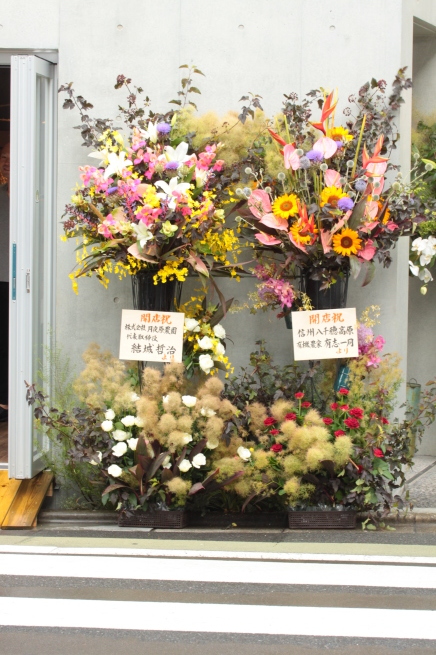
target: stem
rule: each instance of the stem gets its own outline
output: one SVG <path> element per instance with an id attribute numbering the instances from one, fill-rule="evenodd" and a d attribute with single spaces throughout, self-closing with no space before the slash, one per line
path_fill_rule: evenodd
<path id="1" fill-rule="evenodd" d="M 358 143 L 356 148 L 356 152 L 353 165 L 351 177 L 354 178 L 357 165 L 357 162 L 361 144 L 363 136 L 363 133 L 366 121 L 366 114 L 364 114 L 362 122 L 361 130 L 360 131 Z"/>

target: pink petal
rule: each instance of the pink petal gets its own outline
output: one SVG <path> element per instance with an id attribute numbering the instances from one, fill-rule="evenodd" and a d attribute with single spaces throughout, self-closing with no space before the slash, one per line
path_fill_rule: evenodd
<path id="1" fill-rule="evenodd" d="M 394 222 L 390 221 L 389 221 L 386 226 L 390 231 L 394 231 L 394 230 L 398 229 L 398 227 Z"/>
<path id="2" fill-rule="evenodd" d="M 332 169 L 329 169 L 325 171 L 324 176 L 324 180 L 327 187 L 334 186 L 339 187 L 339 189 L 342 185 L 339 180 L 341 176 L 339 172 Z"/>
<path id="3" fill-rule="evenodd" d="M 268 246 L 271 245 L 276 245 L 281 244 L 281 240 L 261 232 L 259 232 L 254 235 L 257 239 L 260 242 L 264 245 Z"/>
<path id="4" fill-rule="evenodd" d="M 366 174 L 367 176 L 371 176 L 377 178 L 383 176 L 386 171 L 388 163 L 387 160 L 386 162 L 376 163 L 369 163 L 366 168 Z"/>
<path id="5" fill-rule="evenodd" d="M 287 169 L 292 168 L 292 170 L 296 170 L 300 168 L 300 160 L 299 156 L 295 153 L 295 149 L 292 144 L 288 144 L 284 146 L 283 152 L 285 168 Z"/>
<path id="6" fill-rule="evenodd" d="M 271 204 L 269 195 L 265 191 L 261 189 L 255 189 L 251 194 L 248 200 L 248 205 L 252 214 L 257 218 L 261 219 L 263 215 L 271 212 Z"/>
<path id="7" fill-rule="evenodd" d="M 293 237 L 291 233 L 288 234 L 289 238 L 292 244 L 303 252 L 306 253 L 307 253 L 307 251 L 303 244 L 298 243 Z"/>
<path id="8" fill-rule="evenodd" d="M 322 137 L 317 140 L 313 146 L 313 150 L 317 151 L 322 153 L 325 159 L 329 159 L 331 157 L 335 154 L 337 150 L 337 146 L 336 141 L 328 137 Z"/>
<path id="9" fill-rule="evenodd" d="M 278 217 L 271 213 L 265 215 L 261 218 L 259 222 L 271 228 L 282 230 L 288 230 L 288 222 L 286 219 Z"/>
<path id="10" fill-rule="evenodd" d="M 377 214 L 379 210 L 378 202 L 376 201 L 371 201 L 366 204 L 365 213 L 366 216 L 373 219 L 376 218 Z"/>

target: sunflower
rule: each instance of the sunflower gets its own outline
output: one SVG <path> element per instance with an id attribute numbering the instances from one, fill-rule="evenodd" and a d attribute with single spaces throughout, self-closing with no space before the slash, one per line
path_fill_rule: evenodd
<path id="1" fill-rule="evenodd" d="M 336 141 L 340 141 L 345 144 L 353 139 L 353 135 L 351 135 L 347 129 L 340 126 L 334 127 L 328 130 L 326 136 Z"/>
<path id="2" fill-rule="evenodd" d="M 359 239 L 357 232 L 349 228 L 345 228 L 340 233 L 333 235 L 333 248 L 335 252 L 341 255 L 348 256 L 352 254 L 356 254 L 361 248 L 361 239 Z"/>
<path id="3" fill-rule="evenodd" d="M 320 200 L 320 205 L 323 206 L 327 204 L 335 208 L 336 208 L 337 204 L 339 200 L 347 195 L 347 194 L 342 191 L 340 187 L 332 186 L 323 189 L 321 193 Z"/>
<path id="4" fill-rule="evenodd" d="M 389 222 L 390 218 L 390 212 L 389 208 L 387 208 L 382 220 L 382 224 L 386 224 Z M 380 215 L 384 205 L 384 201 L 378 201 L 379 210 L 378 214 Z"/>
<path id="5" fill-rule="evenodd" d="M 298 197 L 294 194 L 290 195 L 286 194 L 277 198 L 274 202 L 272 206 L 273 213 L 277 216 L 285 219 L 298 213 Z"/>
<path id="6" fill-rule="evenodd" d="M 318 229 L 317 228 L 312 221 L 304 220 L 300 218 L 291 225 L 290 229 L 290 233 L 295 241 L 300 244 L 307 244 L 311 243 L 314 235 L 318 233 Z"/>

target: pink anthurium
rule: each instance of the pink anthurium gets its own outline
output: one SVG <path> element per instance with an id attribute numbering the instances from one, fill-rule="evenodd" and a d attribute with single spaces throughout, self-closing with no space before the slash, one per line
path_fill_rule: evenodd
<path id="1" fill-rule="evenodd" d="M 296 153 L 294 146 L 291 144 L 286 144 L 283 150 L 284 160 L 284 164 L 286 169 L 298 170 L 300 167 L 300 157 Z"/>
<path id="2" fill-rule="evenodd" d="M 323 248 L 324 254 L 326 254 L 332 250 L 331 244 L 332 242 L 332 233 L 328 230 L 321 230 L 321 243 Z"/>
<path id="3" fill-rule="evenodd" d="M 370 261 L 372 260 L 376 252 L 377 248 L 373 245 L 374 241 L 370 239 L 368 239 L 365 244 L 364 248 L 358 251 L 358 258 L 363 260 Z"/>
<path id="4" fill-rule="evenodd" d="M 264 225 L 268 227 L 273 228 L 279 230 L 288 230 L 288 222 L 286 219 L 275 216 L 272 212 L 264 215 L 259 222 Z"/>
<path id="5" fill-rule="evenodd" d="M 340 172 L 332 169 L 329 169 L 325 171 L 324 176 L 325 185 L 328 187 L 335 186 L 340 188 L 342 185 L 340 181 L 341 177 Z"/>
<path id="6" fill-rule="evenodd" d="M 254 235 L 259 242 L 266 246 L 277 245 L 281 244 L 281 240 L 277 239 L 270 235 L 260 232 Z"/>
<path id="7" fill-rule="evenodd" d="M 252 214 L 259 219 L 263 217 L 266 214 L 270 213 L 272 209 L 269 195 L 265 191 L 261 189 L 254 189 L 248 199 L 248 205 Z"/>
<path id="8" fill-rule="evenodd" d="M 313 146 L 313 150 L 319 152 L 323 155 L 325 159 L 329 159 L 336 153 L 337 149 L 337 145 L 336 141 L 328 137 L 322 137 L 316 141 Z"/>
<path id="9" fill-rule="evenodd" d="M 373 155 L 370 158 L 365 143 L 362 153 L 362 165 L 365 170 L 365 174 L 369 177 L 374 177 L 379 178 L 383 176 L 386 170 L 388 163 L 388 158 L 378 156 L 383 146 L 384 137 L 382 134 L 378 140 L 374 149 Z"/>

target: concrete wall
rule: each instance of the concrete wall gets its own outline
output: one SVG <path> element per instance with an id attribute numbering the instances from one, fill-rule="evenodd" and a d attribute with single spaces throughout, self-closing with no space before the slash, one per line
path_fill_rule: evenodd
<path id="1" fill-rule="evenodd" d="M 9 6 L 0 35 L 0 48 L 59 48 L 59 83 L 74 81 L 74 88 L 94 104 L 96 115 L 115 116 L 122 93 L 112 90 L 116 75 L 122 73 L 130 76 L 152 99 L 154 107 L 162 110 L 178 89 L 180 76 L 178 65 L 193 62 L 205 72 L 207 78 L 201 78 L 200 111 L 212 109 L 220 113 L 238 106 L 237 100 L 248 91 L 261 94 L 265 111 L 271 114 L 280 109 L 283 94 L 293 90 L 301 95 L 315 87 L 338 87 L 342 106 L 346 105 L 348 95 L 373 76 L 391 81 L 400 66 L 412 65 L 412 18 L 418 10 L 425 17 L 432 12 L 431 1 L 367 0 L 364 5 L 343 0 L 324 2 L 317 0 L 222 0 L 216 3 L 193 0 L 127 0 L 121 4 L 115 0 L 52 0 L 39 3 L 22 0 Z M 128 282 L 111 281 L 107 292 L 94 279 L 81 281 L 78 298 L 71 291 L 67 276 L 74 264 L 73 244 L 58 244 L 57 337 L 76 362 L 89 341 L 96 340 L 116 352 L 121 309 L 132 306 Z M 387 348 L 402 353 L 406 376 L 407 352 L 407 239 L 402 239 L 395 251 L 394 261 L 389 271 L 379 270 L 370 286 L 362 289 L 359 281 L 351 283 L 349 306 L 357 305 L 358 312 L 370 304 L 379 304 L 383 310 L 380 331 L 387 340 Z M 236 345 L 228 347 L 230 358 L 237 366 L 245 364 L 256 339 L 264 337 L 274 355 L 284 363 L 292 361 L 291 333 L 272 316 L 237 314 L 227 318 L 226 328 Z M 58 134 L 58 217 L 78 179 L 77 167 L 86 162 L 86 153 L 73 126 L 77 124 L 77 116 L 60 108 Z M 400 119 L 401 147 L 397 153 L 398 161 L 407 167 L 409 157 L 411 98 L 409 94 Z M 250 284 L 244 280 L 239 286 L 222 283 L 227 297 L 236 293 L 243 302 Z M 38 18 L 42 3 L 48 17 L 45 22 Z"/>

